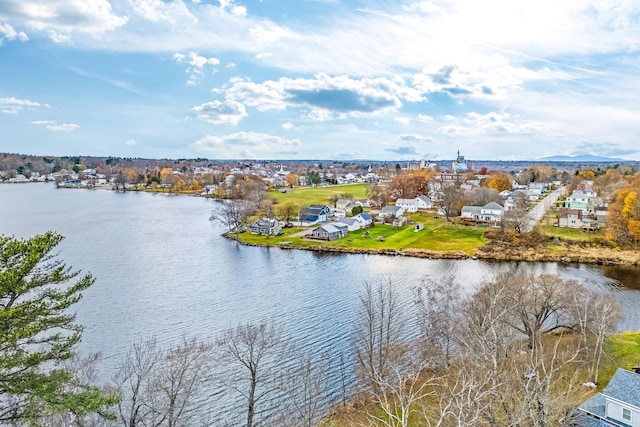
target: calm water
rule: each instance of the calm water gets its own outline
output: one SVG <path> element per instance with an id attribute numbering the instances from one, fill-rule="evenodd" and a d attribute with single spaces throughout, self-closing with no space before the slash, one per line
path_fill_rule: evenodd
<path id="1" fill-rule="evenodd" d="M 468 291 L 499 273 L 518 272 L 555 273 L 580 280 L 592 286 L 614 289 L 623 305 L 626 318 L 620 329 L 640 329 L 637 309 L 640 305 L 640 278 L 637 269 L 603 269 L 579 265 L 563 266 L 551 263 L 487 263 L 473 260 L 455 261 L 360 255 L 329 255 L 302 251 L 244 247 L 220 237 L 224 229 L 208 220 L 217 202 L 203 198 L 141 193 L 119 193 L 110 191 L 57 189 L 51 184 L 0 185 L 0 234 L 28 237 L 52 229 L 66 237 L 59 247 L 61 258 L 72 267 L 94 275 L 96 282 L 75 307 L 78 322 L 85 326 L 81 351 L 101 351 L 104 357 L 102 372 L 109 372 L 137 339 L 154 336 L 162 343 L 175 343 L 184 336 L 213 337 L 222 330 L 240 323 L 274 320 L 297 345 L 318 353 L 331 348 L 333 352 L 349 353 L 348 337 L 357 307 L 357 295 L 363 283 L 390 279 L 401 290 L 407 305 L 411 304 L 412 289 L 424 279 L 438 280 L 451 275 Z M 618 280 L 627 287 L 617 289 Z"/>

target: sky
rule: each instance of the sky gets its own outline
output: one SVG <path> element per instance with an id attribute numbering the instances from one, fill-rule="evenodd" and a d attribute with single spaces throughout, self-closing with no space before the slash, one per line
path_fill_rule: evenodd
<path id="1" fill-rule="evenodd" d="M 0 151 L 20 154 L 107 156 L 151 158 L 393 160 L 442 160 L 455 158 L 458 149 L 467 159 L 532 160 L 548 156 L 589 154 L 640 161 L 640 0 L 522 0 L 449 0 L 445 1 L 377 0 L 0 0 Z"/>

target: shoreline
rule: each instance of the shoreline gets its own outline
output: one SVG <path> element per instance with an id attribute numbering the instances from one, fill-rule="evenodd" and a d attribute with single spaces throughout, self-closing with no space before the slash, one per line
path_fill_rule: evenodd
<path id="1" fill-rule="evenodd" d="M 491 262 L 549 262 L 565 264 L 586 264 L 608 266 L 626 266 L 635 267 L 640 266 L 640 253 L 636 251 L 625 251 L 608 248 L 598 248 L 596 257 L 591 252 L 587 253 L 579 251 L 574 248 L 554 251 L 543 248 L 525 249 L 494 241 L 476 250 L 474 254 L 470 255 L 462 251 L 436 251 L 410 248 L 405 250 L 348 248 L 325 246 L 294 246 L 284 242 L 272 244 L 262 243 L 249 243 L 232 233 L 226 232 L 221 235 L 228 239 L 233 240 L 244 246 L 263 247 L 271 247 L 289 250 L 304 250 L 325 253 L 348 254 L 360 254 L 394 256 L 405 256 L 418 258 L 459 260 L 468 259 L 479 260 Z"/>

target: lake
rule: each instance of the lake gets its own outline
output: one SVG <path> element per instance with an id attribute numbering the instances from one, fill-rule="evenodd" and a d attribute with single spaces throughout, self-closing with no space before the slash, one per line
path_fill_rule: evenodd
<path id="1" fill-rule="evenodd" d="M 0 184 L 0 234 L 27 237 L 52 229 L 66 237 L 59 246 L 60 256 L 68 265 L 94 276 L 96 281 L 74 308 L 77 322 L 85 327 L 80 350 L 84 352 L 101 352 L 104 358 L 101 367 L 104 379 L 137 339 L 155 336 L 161 344 L 177 343 L 183 336 L 209 338 L 230 327 L 267 320 L 276 322 L 295 344 L 316 354 L 326 350 L 347 355 L 350 351 L 349 336 L 358 306 L 358 294 L 364 282 L 375 283 L 389 279 L 400 291 L 407 307 L 411 305 L 414 288 L 424 280 L 438 281 L 450 276 L 468 292 L 499 273 L 553 273 L 617 293 L 626 317 L 619 329 L 639 329 L 640 277 L 638 269 L 545 263 L 491 263 L 474 260 L 433 260 L 397 256 L 328 254 L 273 248 L 247 247 L 221 237 L 224 227 L 208 220 L 218 202 L 205 198 L 146 193 L 87 190 L 56 189 L 54 184 Z"/>

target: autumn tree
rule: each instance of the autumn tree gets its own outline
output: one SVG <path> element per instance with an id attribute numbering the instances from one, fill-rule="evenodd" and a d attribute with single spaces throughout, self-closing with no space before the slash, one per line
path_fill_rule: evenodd
<path id="1" fill-rule="evenodd" d="M 509 175 L 503 174 L 499 174 L 492 177 L 487 184 L 488 188 L 492 188 L 499 192 L 512 189 L 511 178 Z"/>
<path id="2" fill-rule="evenodd" d="M 640 175 L 636 175 L 632 181 L 618 192 L 614 201 L 609 206 L 609 215 L 607 227 L 607 237 L 622 247 L 626 247 L 637 248 L 640 244 L 640 202 L 637 195 L 640 194 Z"/>
<path id="3" fill-rule="evenodd" d="M 411 199 L 419 195 L 423 195 L 428 193 L 428 180 L 426 176 L 422 174 L 412 173 L 399 173 L 391 179 L 389 184 L 390 198 L 392 201 L 400 198 Z"/>
<path id="4" fill-rule="evenodd" d="M 494 189 L 485 187 L 478 187 L 464 193 L 463 197 L 466 205 L 479 206 L 483 206 L 491 202 L 495 202 L 501 204 L 504 202 L 498 191 Z"/>
<path id="5" fill-rule="evenodd" d="M 82 327 L 74 323 L 74 316 L 69 309 L 82 297 L 81 293 L 93 284 L 94 280 L 90 275 L 79 277 L 79 271 L 73 271 L 52 252 L 62 239 L 61 235 L 50 231 L 25 240 L 0 235 L 0 424 L 8 423 L 15 424 L 25 423 L 36 424 L 41 417 L 66 411 L 80 418 L 91 412 L 109 413 L 107 408 L 117 400 L 113 396 L 105 395 L 100 389 L 84 382 L 70 370 L 60 364 L 73 358 L 75 345 L 81 340 Z"/>
<path id="6" fill-rule="evenodd" d="M 389 190 L 387 186 L 376 183 L 372 183 L 367 186 L 366 193 L 369 200 L 371 206 L 375 208 L 380 209 L 386 206 L 390 199 L 390 195 Z"/>
<path id="7" fill-rule="evenodd" d="M 285 180 L 288 184 L 290 188 L 292 188 L 296 185 L 298 185 L 298 177 L 296 174 L 290 173 L 285 177 Z"/>
<path id="8" fill-rule="evenodd" d="M 291 201 L 287 201 L 277 205 L 276 210 L 277 213 L 280 218 L 284 219 L 284 221 L 289 222 L 292 218 L 296 218 L 298 214 L 299 210 L 299 206 L 295 202 Z"/>

